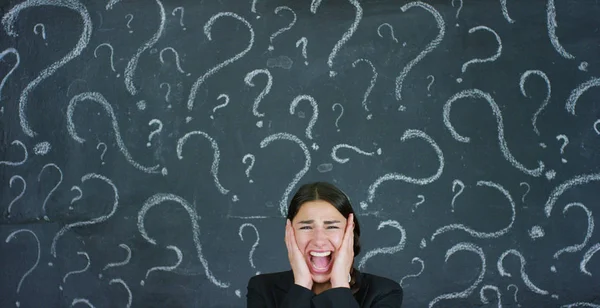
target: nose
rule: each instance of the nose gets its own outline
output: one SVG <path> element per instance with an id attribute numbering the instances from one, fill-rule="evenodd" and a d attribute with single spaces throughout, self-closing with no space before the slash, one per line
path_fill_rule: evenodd
<path id="1" fill-rule="evenodd" d="M 316 246 L 326 245 L 328 241 L 328 238 L 326 233 L 324 229 L 322 228 L 316 228 L 313 233 L 313 241 Z"/>

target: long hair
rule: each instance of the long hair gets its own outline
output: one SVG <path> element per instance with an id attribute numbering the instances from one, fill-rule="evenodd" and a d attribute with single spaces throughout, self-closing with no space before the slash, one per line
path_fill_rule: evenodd
<path id="1" fill-rule="evenodd" d="M 302 185 L 297 191 L 290 202 L 287 213 L 287 217 L 291 222 L 297 214 L 303 204 L 307 202 L 320 200 L 328 202 L 333 206 L 347 219 L 351 213 L 353 214 L 354 226 L 353 235 L 354 241 L 353 249 L 355 258 L 359 254 L 361 249 L 360 240 L 360 226 L 349 199 L 345 193 L 332 184 L 325 182 L 315 182 Z M 356 283 L 358 273 L 353 266 L 350 273 L 351 277 L 350 286 L 353 293 L 357 292 L 359 287 Z"/>

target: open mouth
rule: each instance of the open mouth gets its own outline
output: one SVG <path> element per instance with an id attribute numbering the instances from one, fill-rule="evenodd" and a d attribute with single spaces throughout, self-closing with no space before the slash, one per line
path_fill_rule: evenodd
<path id="1" fill-rule="evenodd" d="M 331 251 L 322 252 L 310 251 L 310 259 L 311 271 L 317 273 L 324 273 L 329 271 L 332 264 L 332 256 Z"/>

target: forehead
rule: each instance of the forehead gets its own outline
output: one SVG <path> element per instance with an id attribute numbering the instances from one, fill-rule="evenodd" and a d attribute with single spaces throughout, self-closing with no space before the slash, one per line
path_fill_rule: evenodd
<path id="1" fill-rule="evenodd" d="M 316 200 L 314 201 L 310 201 L 302 204 L 295 218 L 298 219 L 313 219 L 317 220 L 336 219 L 345 219 L 345 217 L 332 205 L 329 202 L 321 200 Z"/>

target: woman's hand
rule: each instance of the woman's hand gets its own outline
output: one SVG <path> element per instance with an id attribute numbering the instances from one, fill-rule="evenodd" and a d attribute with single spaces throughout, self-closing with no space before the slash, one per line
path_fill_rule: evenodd
<path id="1" fill-rule="evenodd" d="M 350 288 L 348 278 L 352 265 L 354 257 L 354 232 L 353 234 L 354 226 L 354 214 L 350 214 L 347 219 L 347 224 L 345 230 L 343 239 L 340 247 L 335 254 L 334 262 L 331 273 L 330 280 L 332 288 L 341 287 Z"/>
<path id="2" fill-rule="evenodd" d="M 303 255 L 297 245 L 293 228 L 289 219 L 286 222 L 285 241 L 288 253 L 288 257 L 291 265 L 294 277 L 294 283 L 310 290 L 312 289 L 313 283 L 312 277 L 310 271 Z"/>

